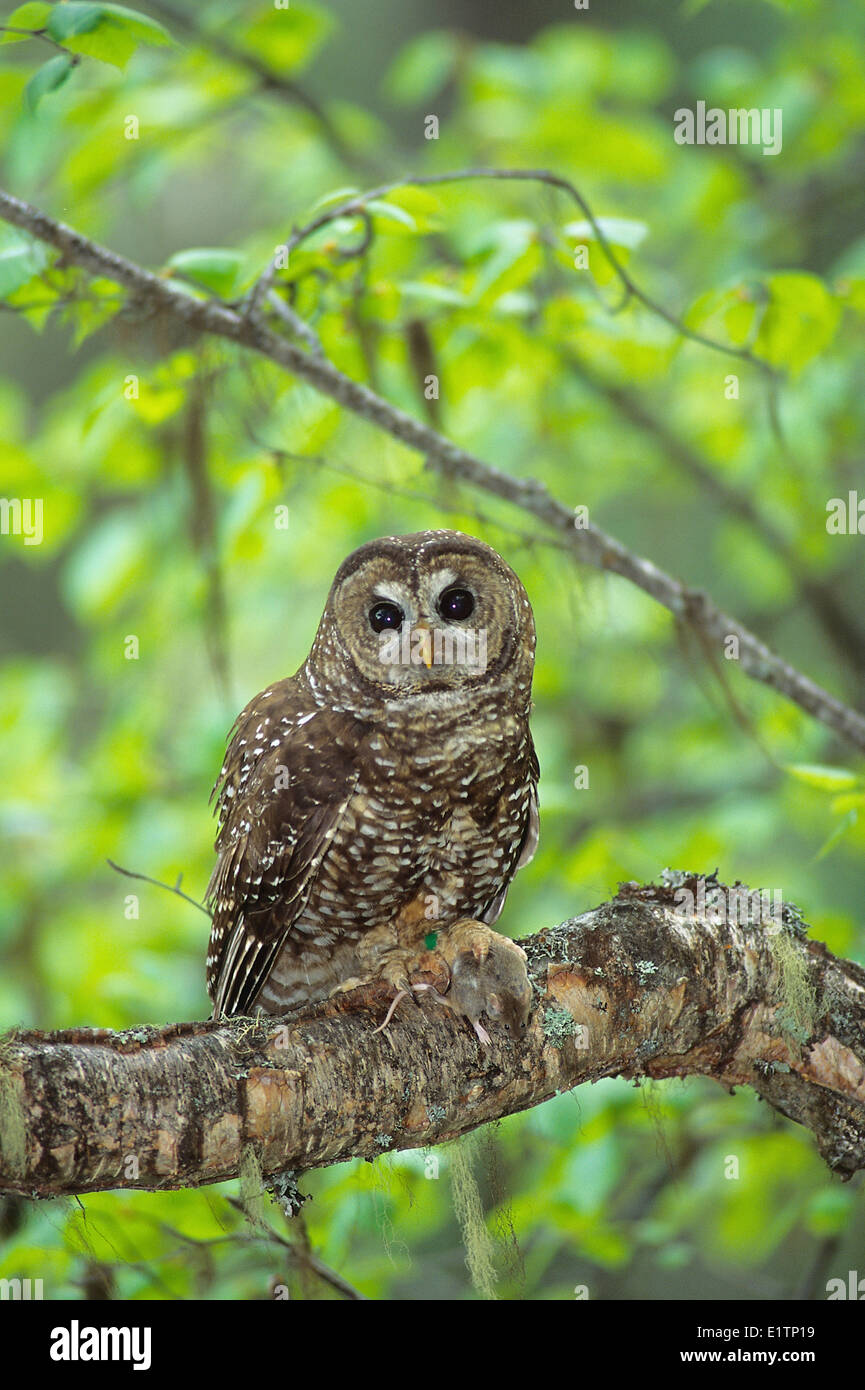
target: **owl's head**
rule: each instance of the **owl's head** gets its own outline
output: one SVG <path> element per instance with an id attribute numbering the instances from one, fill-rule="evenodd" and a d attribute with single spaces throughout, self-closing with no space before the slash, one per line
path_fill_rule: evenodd
<path id="1" fill-rule="evenodd" d="M 518 708 L 529 704 L 536 634 L 531 606 L 521 581 L 494 549 L 476 538 L 455 531 L 441 530 L 379 538 L 360 547 L 345 559 L 336 574 L 306 669 L 314 688 L 326 689 L 328 701 L 344 702 L 358 710 L 386 698 L 445 708 L 475 694 L 508 694 Z"/>

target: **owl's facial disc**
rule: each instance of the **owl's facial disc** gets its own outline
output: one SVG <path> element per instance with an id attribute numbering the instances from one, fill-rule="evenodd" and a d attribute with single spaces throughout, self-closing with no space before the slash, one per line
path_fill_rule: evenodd
<path id="1" fill-rule="evenodd" d="M 470 687 L 496 677 L 505 677 L 526 637 L 533 652 L 534 633 L 530 607 L 518 580 L 493 551 L 475 541 L 476 549 L 419 548 L 415 554 L 385 549 L 354 566 L 337 585 L 330 605 L 342 651 L 366 682 L 391 694 L 408 695 Z"/>

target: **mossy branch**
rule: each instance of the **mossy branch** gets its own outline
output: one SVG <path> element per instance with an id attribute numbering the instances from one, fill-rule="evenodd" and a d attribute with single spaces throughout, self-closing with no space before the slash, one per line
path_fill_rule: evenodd
<path id="1" fill-rule="evenodd" d="M 489 1052 L 457 1018 L 433 1003 L 401 1006 L 387 1034 L 372 1032 L 387 1008 L 388 991 L 374 984 L 284 1017 L 146 1027 L 119 1033 L 96 1029 L 8 1034 L 0 1043 L 0 1190 L 36 1197 L 118 1188 L 164 1189 L 207 1184 L 255 1171 L 272 1180 L 360 1156 L 434 1145 L 600 1077 L 657 1078 L 705 1075 L 729 1088 L 748 1084 L 775 1109 L 810 1129 L 827 1164 L 845 1178 L 865 1166 L 865 971 L 809 938 L 796 910 L 692 874 L 667 874 L 660 885 L 623 885 L 613 901 L 524 940 L 536 995 L 528 1035 L 516 1045 L 495 1027 Z"/>

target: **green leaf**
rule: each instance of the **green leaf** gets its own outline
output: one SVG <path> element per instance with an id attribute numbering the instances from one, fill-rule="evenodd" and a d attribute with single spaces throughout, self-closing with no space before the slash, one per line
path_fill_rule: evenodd
<path id="1" fill-rule="evenodd" d="M 503 294 L 524 284 L 537 269 L 540 257 L 535 224 L 524 219 L 500 222 L 491 229 L 489 240 L 493 248 L 480 270 L 474 289 L 473 299 L 482 307 L 487 307 Z"/>
<path id="2" fill-rule="evenodd" d="M 223 297 L 230 295 L 237 287 L 240 268 L 245 258 L 237 250 L 222 248 L 190 248 L 174 254 L 168 263 L 172 270 L 180 272 Z"/>
<path id="3" fill-rule="evenodd" d="M 51 14 L 54 6 L 41 0 L 29 0 L 29 2 L 20 6 L 3 20 L 3 24 L 16 28 L 27 29 L 33 31 L 43 28 Z M 21 42 L 29 38 L 28 34 L 7 33 L 3 33 L 1 43 Z"/>
<path id="4" fill-rule="evenodd" d="M 820 765 L 800 764 L 787 764 L 785 770 L 802 782 L 819 789 L 835 793 L 853 789 L 860 785 L 860 778 L 848 769 Z"/>
<path id="5" fill-rule="evenodd" d="M 443 205 L 437 194 L 428 188 L 408 185 L 392 190 L 387 196 L 389 207 L 397 206 L 413 217 L 418 230 L 423 231 L 439 230 Z"/>
<path id="6" fill-rule="evenodd" d="M 65 0 L 64 3 L 53 6 L 46 26 L 48 34 L 60 43 L 75 35 L 85 33 L 95 28 L 102 18 L 102 7 L 96 4 L 84 3 L 79 0 Z"/>
<path id="7" fill-rule="evenodd" d="M 332 17 L 323 11 L 309 6 L 297 7 L 293 4 L 286 10 L 265 9 L 245 30 L 241 28 L 239 36 L 243 46 L 264 60 L 271 69 L 282 74 L 296 72 L 309 63 L 334 26 Z"/>
<path id="8" fill-rule="evenodd" d="M 834 815 L 846 815 L 850 810 L 865 811 L 865 792 L 856 791 L 854 792 L 846 792 L 835 797 L 831 803 L 831 810 Z"/>
<path id="9" fill-rule="evenodd" d="M 184 294 L 190 298 L 201 301 L 206 298 L 201 289 L 201 287 L 192 285 L 186 280 L 173 277 L 166 277 L 164 282 L 167 287 L 179 293 Z"/>
<path id="10" fill-rule="evenodd" d="M 734 346 L 746 346 L 753 335 L 758 307 L 763 311 L 763 304 L 756 301 L 763 298 L 762 287 L 752 288 L 744 283 L 724 290 L 710 290 L 701 295 L 690 307 L 683 320 L 689 328 L 726 339 Z"/>
<path id="11" fill-rule="evenodd" d="M 157 21 L 146 15 L 122 5 L 107 3 L 100 6 L 104 14 L 114 19 L 137 38 L 144 42 L 164 46 L 173 46 L 175 41 L 167 29 Z"/>
<path id="12" fill-rule="evenodd" d="M 73 341 L 76 347 L 114 317 L 119 312 L 118 294 L 117 287 L 106 281 L 90 282 L 89 288 L 89 297 L 82 298 L 68 305 L 63 316 L 64 322 L 71 324 L 73 335 Z"/>
<path id="13" fill-rule="evenodd" d="M 24 104 L 33 112 L 43 97 L 63 85 L 71 73 L 73 65 L 72 61 L 64 55 L 58 55 L 41 66 L 29 80 L 24 90 L 23 97 Z"/>
<path id="14" fill-rule="evenodd" d="M 411 214 L 401 207 L 379 200 L 371 200 L 365 205 L 368 210 L 379 216 L 403 226 L 413 232 L 417 231 L 417 224 Z"/>
<path id="15" fill-rule="evenodd" d="M 463 294 L 456 290 L 449 287 L 432 283 L 408 281 L 399 286 L 400 293 L 404 296 L 426 302 L 456 307 L 464 307 L 470 303 L 469 299 Z"/>
<path id="16" fill-rule="evenodd" d="M 766 282 L 769 300 L 754 346 L 754 351 L 768 360 L 772 365 L 786 368 L 795 374 L 810 360 L 821 353 L 834 337 L 841 314 L 841 306 L 819 278 L 807 273 L 795 271 L 771 275 Z"/>
<path id="17" fill-rule="evenodd" d="M 47 260 L 47 249 L 40 243 L 32 241 L 16 228 L 6 227 L 0 230 L 0 298 L 4 299 L 25 284 L 42 270 Z"/>
<path id="18" fill-rule="evenodd" d="M 72 51 L 110 64 L 122 70 L 138 47 L 138 39 L 127 27 L 110 17 L 104 17 L 93 31 L 75 36 L 67 41 L 67 47 Z"/>
<path id="19" fill-rule="evenodd" d="M 328 193 L 319 199 L 313 206 L 311 210 L 314 213 L 321 209 L 331 204 L 336 204 L 349 201 L 351 199 L 359 197 L 361 190 L 356 187 L 350 186 L 346 186 Z"/>
<path id="20" fill-rule="evenodd" d="M 446 31 L 434 31 L 412 40 L 402 49 L 388 71 L 383 84 L 385 93 L 394 102 L 404 105 L 413 105 L 427 102 L 438 94 L 452 76 L 460 51 L 460 39 L 456 34 Z"/>
<path id="21" fill-rule="evenodd" d="M 646 223 L 632 219 L 610 217 L 606 218 L 596 218 L 596 222 L 607 241 L 615 246 L 633 249 L 640 245 L 648 234 L 649 229 Z M 580 241 L 596 239 L 596 234 L 592 224 L 585 219 L 568 223 L 564 229 L 565 234 Z"/>

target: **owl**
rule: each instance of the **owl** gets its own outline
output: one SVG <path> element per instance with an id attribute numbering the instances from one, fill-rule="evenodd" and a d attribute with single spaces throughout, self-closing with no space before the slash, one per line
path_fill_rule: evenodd
<path id="1" fill-rule="evenodd" d="M 535 633 L 531 604 L 517 576 L 488 544 L 456 531 L 438 530 L 371 540 L 346 558 L 335 576 L 309 656 L 295 675 L 272 684 L 248 704 L 235 722 L 214 792 L 218 813 L 217 860 L 206 894 L 213 921 L 206 974 L 215 1017 L 254 1011 L 278 1014 L 368 980 L 385 980 L 399 999 L 412 990 L 411 972 L 425 951 L 454 940 L 442 954 L 454 983 L 452 1008 L 470 1018 L 481 1041 L 487 1035 L 479 1016 L 525 1026 L 530 992 L 520 949 L 490 929 L 502 910 L 512 877 L 534 854 L 538 836 L 538 764 L 529 728 Z M 507 979 L 506 999 L 492 986 Z M 447 987 L 435 997 L 448 1003 Z"/>

